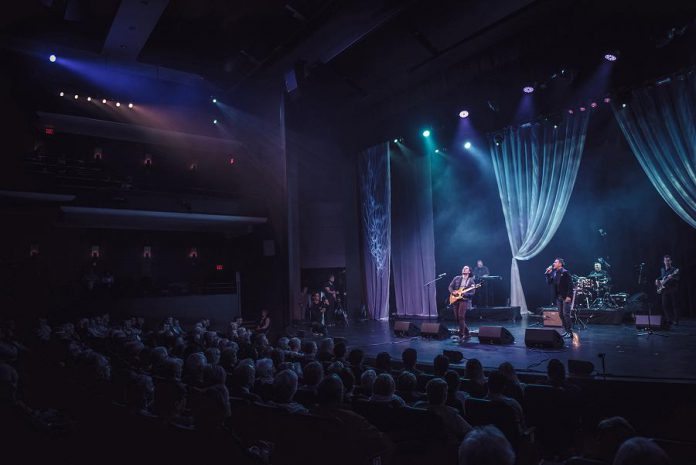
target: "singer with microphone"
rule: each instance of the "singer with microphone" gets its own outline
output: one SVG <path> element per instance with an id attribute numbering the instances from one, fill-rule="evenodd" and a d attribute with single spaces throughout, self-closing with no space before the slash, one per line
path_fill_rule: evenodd
<path id="1" fill-rule="evenodd" d="M 562 337 L 573 337 L 571 313 L 571 306 L 573 290 L 572 278 L 570 272 L 564 267 L 565 263 L 562 258 L 556 258 L 552 265 L 547 268 L 545 272 L 545 277 L 548 284 L 553 286 L 555 302 L 558 307 L 559 314 L 562 320 L 565 332 Z"/>
<path id="2" fill-rule="evenodd" d="M 462 270 L 462 274 L 454 277 L 448 288 L 450 295 L 450 301 L 459 325 L 460 331 L 460 337 L 467 338 L 471 336 L 465 320 L 467 310 L 471 308 L 471 299 L 477 286 L 472 275 L 471 270 L 469 266 L 464 266 Z"/>

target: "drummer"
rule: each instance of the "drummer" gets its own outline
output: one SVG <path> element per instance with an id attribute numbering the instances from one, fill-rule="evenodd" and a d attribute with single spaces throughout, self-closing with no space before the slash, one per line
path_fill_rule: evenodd
<path id="1" fill-rule="evenodd" d="M 602 264 L 599 262 L 595 262 L 593 271 L 588 274 L 588 277 L 596 281 L 597 287 L 602 287 L 606 286 L 610 283 L 611 279 L 610 275 L 607 271 L 602 269 Z"/>

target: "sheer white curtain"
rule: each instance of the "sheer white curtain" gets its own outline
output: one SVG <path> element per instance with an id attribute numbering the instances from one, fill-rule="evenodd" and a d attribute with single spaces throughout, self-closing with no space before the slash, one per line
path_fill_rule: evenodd
<path id="1" fill-rule="evenodd" d="M 363 239 L 364 272 L 366 287 L 367 307 L 372 319 L 388 319 L 389 313 L 389 288 L 391 244 L 391 192 L 389 143 L 383 143 L 367 149 L 360 154 L 358 161 Z"/>
<path id="2" fill-rule="evenodd" d="M 512 306 L 519 306 L 522 313 L 528 313 L 524 292 L 521 284 L 517 260 L 530 260 L 544 249 L 556 232 L 565 213 L 576 179 L 581 160 L 589 118 L 589 111 L 566 116 L 563 122 L 555 127 L 551 122 L 529 124 L 503 130 L 490 136 L 490 150 L 512 253 L 510 302 Z"/>
<path id="3" fill-rule="evenodd" d="M 399 150 L 392 151 L 391 165 L 392 197 L 392 239 L 391 256 L 395 296 L 396 310 L 399 315 L 437 316 L 435 293 L 435 285 L 424 286 L 425 283 L 436 278 L 431 172 L 431 160 L 428 155 L 418 154 L 402 145 Z"/>
<path id="4" fill-rule="evenodd" d="M 655 188 L 668 205 L 685 221 L 696 229 L 696 72 L 692 70 L 688 73 L 676 76 L 668 83 L 662 85 L 640 89 L 634 92 L 630 101 L 626 107 L 613 105 L 616 119 L 637 160 Z"/>

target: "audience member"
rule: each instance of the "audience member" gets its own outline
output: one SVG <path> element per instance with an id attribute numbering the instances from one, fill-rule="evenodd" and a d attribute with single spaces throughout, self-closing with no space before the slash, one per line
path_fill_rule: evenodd
<path id="1" fill-rule="evenodd" d="M 406 348 L 402 353 L 403 371 L 409 372 L 417 376 L 423 374 L 423 372 L 416 368 L 417 358 L 417 353 L 416 349 L 410 348 Z"/>
<path id="2" fill-rule="evenodd" d="M 450 362 L 448 357 L 442 354 L 438 354 L 434 359 L 433 364 L 433 374 L 438 377 L 444 378 L 445 374 L 449 368 L 449 364 Z"/>
<path id="3" fill-rule="evenodd" d="M 466 372 L 466 376 L 469 381 L 469 385 L 467 387 L 469 394 L 478 398 L 484 398 L 486 395 L 488 390 L 482 364 L 478 359 L 472 358 L 467 361 L 465 368 Z"/>
<path id="4" fill-rule="evenodd" d="M 521 403 L 523 401 L 524 385 L 519 380 L 513 365 L 509 362 L 502 362 L 497 370 L 506 377 L 506 384 L 503 392 L 505 395 L 514 399 Z"/>
<path id="5" fill-rule="evenodd" d="M 465 392 L 460 390 L 461 382 L 459 374 L 453 370 L 448 370 L 445 374 L 444 379 L 448 386 L 448 390 L 447 405 L 456 409 L 463 418 L 465 415 L 465 402 L 468 396 Z"/>
<path id="6" fill-rule="evenodd" d="M 447 399 L 448 385 L 442 378 L 434 378 L 428 382 L 426 386 L 427 402 L 420 402 L 414 406 L 418 408 L 424 408 L 438 416 L 442 419 L 445 428 L 451 437 L 461 440 L 472 428 L 459 414 L 456 409 L 446 405 Z"/>
<path id="7" fill-rule="evenodd" d="M 295 372 L 288 370 L 283 370 L 275 376 L 273 384 L 273 405 L 277 406 L 290 413 L 307 413 L 308 411 L 305 407 L 293 400 L 298 386 L 298 378 Z"/>
<path id="8" fill-rule="evenodd" d="M 375 370 L 377 374 L 381 374 L 385 373 L 387 374 L 391 374 L 391 357 L 389 353 L 385 352 L 381 352 L 377 354 L 375 361 Z"/>
<path id="9" fill-rule="evenodd" d="M 387 373 L 382 373 L 377 376 L 373 386 L 373 393 L 369 400 L 370 402 L 393 407 L 404 407 L 406 404 L 402 398 L 395 394 L 395 383 L 393 377 Z"/>
<path id="10" fill-rule="evenodd" d="M 619 448 L 614 458 L 613 465 L 670 465 L 670 460 L 664 450 L 652 440 L 644 437 L 634 437 L 625 441 Z"/>
<path id="11" fill-rule="evenodd" d="M 411 406 L 420 401 L 424 400 L 425 396 L 417 391 L 417 378 L 412 372 L 404 371 L 397 377 L 396 384 L 396 394 L 404 400 L 407 405 Z"/>
<path id="12" fill-rule="evenodd" d="M 516 419 L 519 426 L 519 430 L 522 431 L 526 428 L 525 423 L 524 415 L 522 407 L 517 400 L 504 395 L 504 391 L 507 381 L 504 375 L 495 369 L 489 374 L 488 381 L 488 394 L 485 398 L 494 402 L 499 402 L 509 406 L 515 411 Z"/>
<path id="13" fill-rule="evenodd" d="M 466 435 L 459 448 L 458 457 L 458 465 L 515 465 L 515 454 L 513 448 L 500 430 L 494 426 L 490 425 L 478 427 Z"/>

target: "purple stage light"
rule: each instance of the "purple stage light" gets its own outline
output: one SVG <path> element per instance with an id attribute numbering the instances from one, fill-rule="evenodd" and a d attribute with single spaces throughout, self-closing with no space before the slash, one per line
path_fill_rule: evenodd
<path id="1" fill-rule="evenodd" d="M 468 117 L 469 116 L 469 112 L 467 110 L 463 110 L 459 112 L 459 117 L 463 119 Z"/>
<path id="2" fill-rule="evenodd" d="M 612 100 L 608 97 L 606 97 L 603 99 L 604 103 L 610 103 L 611 101 Z"/>
<path id="3" fill-rule="evenodd" d="M 533 93 L 535 89 L 534 88 L 533 86 L 526 86 L 524 87 L 523 88 L 523 92 L 524 92 L 528 94 Z"/>
<path id="4" fill-rule="evenodd" d="M 586 108 L 585 107 L 581 107 L 578 109 L 582 112 L 586 111 Z"/>
<path id="5" fill-rule="evenodd" d="M 594 108 L 598 108 L 596 107 L 598 106 L 596 102 L 592 102 L 590 106 L 594 109 Z"/>
<path id="6" fill-rule="evenodd" d="M 606 53 L 604 57 L 606 61 L 612 62 L 616 61 L 618 57 L 614 54 L 610 53 Z"/>
<path id="7" fill-rule="evenodd" d="M 570 110 L 569 108 L 568 113 L 572 115 L 573 113 L 574 115 L 574 112 L 571 108 Z"/>

